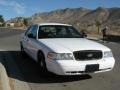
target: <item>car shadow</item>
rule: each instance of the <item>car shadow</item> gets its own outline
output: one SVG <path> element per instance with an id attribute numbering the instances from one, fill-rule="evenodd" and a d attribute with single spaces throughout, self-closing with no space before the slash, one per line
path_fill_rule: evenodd
<path id="1" fill-rule="evenodd" d="M 2 53 L 2 58 L 5 60 L 2 62 L 5 67 L 9 77 L 12 78 L 27 82 L 34 83 L 60 83 L 67 82 L 78 81 L 83 80 L 90 79 L 93 78 L 89 75 L 85 75 L 71 76 L 62 76 L 56 75 L 52 73 L 49 72 L 45 74 L 41 73 L 40 69 L 39 68 L 39 67 L 35 61 L 34 61 L 29 57 L 26 55 L 24 58 L 21 54 L 20 51 L 7 51 L 3 52 L 0 52 L 1 55 Z M 11 59 L 8 58 L 11 57 Z"/>
<path id="2" fill-rule="evenodd" d="M 115 42 L 120 43 L 120 35 L 107 35 L 107 38 L 104 40 L 110 42 Z"/>
<path id="3" fill-rule="evenodd" d="M 100 40 L 106 41 L 109 42 L 113 42 L 120 43 L 120 36 L 118 35 L 107 35 L 107 37 L 103 40 L 103 38 L 100 38 Z"/>

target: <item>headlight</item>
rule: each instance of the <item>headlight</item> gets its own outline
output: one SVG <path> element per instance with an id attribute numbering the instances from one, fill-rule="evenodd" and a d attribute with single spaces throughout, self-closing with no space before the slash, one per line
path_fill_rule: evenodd
<path id="1" fill-rule="evenodd" d="M 49 52 L 47 56 L 49 59 L 56 60 L 73 60 L 73 55 L 70 53 L 59 53 Z"/>
<path id="2" fill-rule="evenodd" d="M 111 51 L 105 51 L 104 54 L 104 58 L 113 57 L 113 55 Z"/>

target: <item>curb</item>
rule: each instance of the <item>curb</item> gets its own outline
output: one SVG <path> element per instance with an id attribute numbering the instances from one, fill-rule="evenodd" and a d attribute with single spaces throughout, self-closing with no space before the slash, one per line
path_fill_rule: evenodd
<path id="1" fill-rule="evenodd" d="M 2 85 L 1 84 L 2 90 L 11 90 L 9 82 L 9 78 L 8 78 L 6 70 L 3 64 L 2 65 L 3 59 L 1 58 L 1 54 L 0 57 L 0 81 Z"/>
<path id="2" fill-rule="evenodd" d="M 11 81 L 12 85 L 12 89 L 15 90 L 31 90 L 31 89 L 27 83 L 27 81 L 26 83 L 23 75 L 19 69 L 17 65 L 14 61 L 13 57 L 11 57 L 11 54 L 7 52 L 4 53 L 5 55 L 5 63 L 7 67 L 7 69 L 10 75 L 10 77 L 13 77 L 11 79 L 12 83 Z M 19 80 L 19 79 L 14 77 L 15 73 L 21 80 Z M 7 61 L 6 60 L 8 60 L 9 58 L 9 62 Z M 14 67 L 16 68 L 13 68 Z M 21 81 L 22 80 L 24 81 Z"/>
<path id="3" fill-rule="evenodd" d="M 97 41 L 101 39 L 94 37 L 87 37 L 87 39 L 93 40 Z"/>
<path id="4" fill-rule="evenodd" d="M 27 83 L 28 82 L 23 82 L 25 81 L 22 74 L 16 65 L 15 61 L 14 63 L 12 56 L 11 58 L 11 55 L 7 55 L 9 54 L 3 50 L 1 50 L 0 55 L 0 80 L 1 86 L 0 90 L 1 90 L 2 87 L 2 90 L 31 90 L 31 89 Z M 13 73 L 18 74 L 19 78 L 20 78 L 24 81 L 19 80 L 15 78 L 11 78 L 12 74 L 14 75 L 15 74 Z M 10 75 L 10 79 L 8 76 L 7 72 L 9 73 Z M 5 60 L 8 60 L 9 58 L 9 62 Z M 15 67 L 17 68 L 12 68 Z M 6 72 L 6 68 L 7 70 Z"/>
<path id="5" fill-rule="evenodd" d="M 87 37 L 87 39 L 100 42 L 105 43 L 118 43 L 116 42 L 108 41 L 104 41 L 99 38 L 93 37 Z"/>

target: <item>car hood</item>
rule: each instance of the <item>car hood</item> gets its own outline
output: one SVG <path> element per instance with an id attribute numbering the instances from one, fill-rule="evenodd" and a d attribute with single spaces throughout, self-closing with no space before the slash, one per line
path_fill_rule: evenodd
<path id="1" fill-rule="evenodd" d="M 67 52 L 71 51 L 71 52 L 75 51 L 86 50 L 100 50 L 104 51 L 108 50 L 106 51 L 111 50 L 105 46 L 94 41 L 89 40 L 84 38 L 56 38 L 54 39 L 39 39 L 39 43 L 40 42 L 49 48 L 54 51 L 61 52 Z"/>

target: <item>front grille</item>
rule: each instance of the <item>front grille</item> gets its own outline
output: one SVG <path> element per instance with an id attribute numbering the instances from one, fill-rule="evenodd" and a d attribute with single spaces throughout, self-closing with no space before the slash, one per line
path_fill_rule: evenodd
<path id="1" fill-rule="evenodd" d="M 97 60 L 102 58 L 102 51 L 98 50 L 84 50 L 82 51 L 77 51 L 73 52 L 74 56 L 76 60 L 96 60 L 97 58 Z"/>

